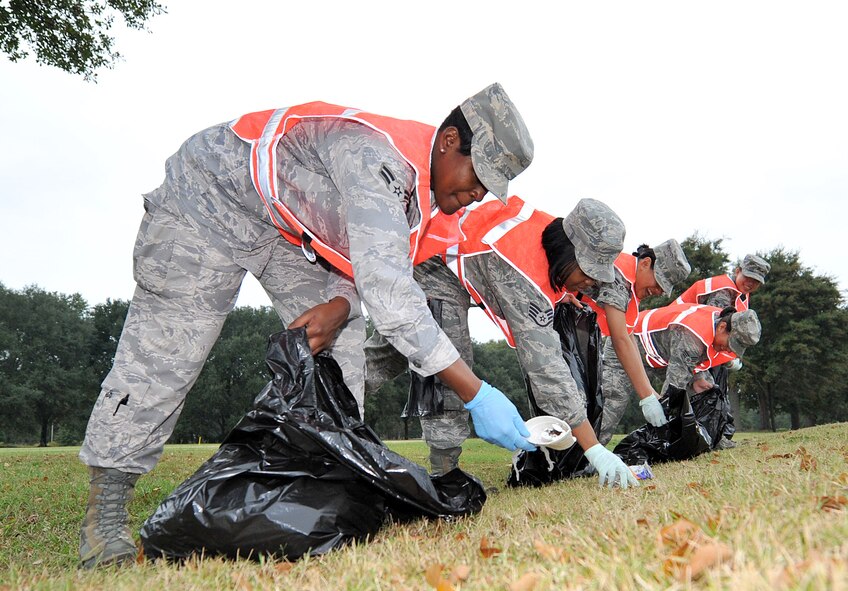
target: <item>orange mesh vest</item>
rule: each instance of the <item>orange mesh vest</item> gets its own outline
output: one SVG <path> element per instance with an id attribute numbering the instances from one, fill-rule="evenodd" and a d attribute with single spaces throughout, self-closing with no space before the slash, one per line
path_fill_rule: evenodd
<path id="1" fill-rule="evenodd" d="M 635 289 L 636 271 L 638 261 L 636 257 L 625 253 L 621 253 L 614 262 L 615 269 L 618 269 L 627 281 L 630 287 L 631 295 L 625 314 L 625 321 L 628 334 L 633 334 L 638 317 L 639 311 L 639 299 L 636 295 Z M 579 300 L 589 305 L 597 314 L 597 322 L 602 334 L 606 337 L 610 335 L 604 307 L 599 304 L 594 300 L 584 294 L 579 294 Z"/>
<path id="2" fill-rule="evenodd" d="M 651 337 L 652 333 L 665 330 L 672 325 L 681 325 L 697 337 L 707 348 L 708 359 L 698 365 L 695 371 L 703 371 L 737 357 L 732 351 L 718 352 L 713 347 L 713 342 L 715 335 L 715 320 L 721 312 L 720 308 L 695 304 L 672 304 L 665 307 L 641 312 L 638 318 L 635 331 L 643 346 L 646 359 L 651 367 L 659 368 L 668 366 L 668 361 L 661 356 L 655 347 Z"/>
<path id="3" fill-rule="evenodd" d="M 276 147 L 281 138 L 296 124 L 306 118 L 339 118 L 359 122 L 381 133 L 413 169 L 416 177 L 417 206 L 420 213 L 420 223 L 410 231 L 410 256 L 416 264 L 436 254 L 444 252 L 448 246 L 459 241 L 458 214 L 448 216 L 438 211 L 432 216 L 430 206 L 430 157 L 432 144 L 436 131 L 434 127 L 413 121 L 395 119 L 321 102 L 312 102 L 296 106 L 247 114 L 231 122 L 230 127 L 239 138 L 251 144 L 250 168 L 253 185 L 260 196 L 273 222 L 283 237 L 293 244 L 301 246 L 306 257 L 314 263 L 316 253 L 337 269 L 351 277 L 353 273 L 350 259 L 326 243 L 299 220 L 296 213 L 288 208 L 279 198 L 276 174 Z"/>
<path id="4" fill-rule="evenodd" d="M 730 289 L 736 293 L 736 299 L 734 305 L 737 311 L 744 311 L 749 309 L 749 303 L 750 297 L 744 297 L 742 293 L 732 279 L 726 275 L 720 275 L 697 281 L 685 291 L 677 298 L 676 303 L 686 303 L 697 304 L 700 296 L 706 295 L 724 289 Z"/>
<path id="5" fill-rule="evenodd" d="M 549 267 L 546 255 L 541 242 L 542 233 L 555 217 L 534 209 L 516 196 L 511 196 L 505 205 L 493 197 L 468 207 L 461 221 L 462 242 L 449 248 L 444 258 L 448 266 L 457 276 L 476 304 L 481 305 L 488 316 L 503 332 L 509 345 L 514 348 L 515 341 L 507 322 L 492 311 L 479 292 L 465 274 L 465 263 L 468 257 L 490 252 L 494 252 L 515 269 L 543 295 L 552 308 L 565 296 L 566 291 L 556 292 L 551 288 L 548 275 Z"/>

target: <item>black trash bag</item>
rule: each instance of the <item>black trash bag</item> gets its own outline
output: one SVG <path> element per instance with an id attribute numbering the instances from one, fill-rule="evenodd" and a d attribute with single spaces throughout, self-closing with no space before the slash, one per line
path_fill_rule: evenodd
<path id="1" fill-rule="evenodd" d="M 629 466 L 646 462 L 650 464 L 689 459 L 716 448 L 727 425 L 729 413 L 729 406 L 726 395 L 717 386 L 701 393 L 692 395 L 691 399 L 684 389 L 671 388 L 661 402 L 669 423 L 658 428 L 647 424 L 632 432 L 619 442 L 613 451 L 617 455 Z"/>
<path id="2" fill-rule="evenodd" d="M 728 394 L 728 387 L 729 369 L 723 365 L 720 365 L 709 370 L 717 387 L 723 392 L 723 399 L 722 404 L 726 407 L 727 421 L 724 430 L 722 434 L 726 439 L 731 440 L 736 431 L 735 423 Z"/>
<path id="3" fill-rule="evenodd" d="M 195 553 L 253 558 L 266 554 L 292 560 L 307 554 L 319 554 L 375 534 L 388 518 L 401 521 L 419 517 L 450 517 L 477 513 L 487 499 L 481 482 L 458 469 L 438 478 L 430 478 L 426 469 L 389 450 L 359 417 L 356 401 L 345 386 L 337 363 L 328 355 L 311 356 L 304 328 L 279 333 L 271 337 L 266 360 L 275 377 L 254 400 L 254 407 L 240 421 L 213 456 L 163 502 L 141 528 L 141 539 L 146 556 L 181 559 Z"/>
<path id="4" fill-rule="evenodd" d="M 434 375 L 424 377 L 414 371 L 410 371 L 410 384 L 407 402 L 401 414 L 401 418 L 440 416 L 444 414 L 445 385 Z M 442 327 L 442 300 L 436 299 L 428 299 L 428 306 L 438 326 Z"/>
<path id="5" fill-rule="evenodd" d="M 602 361 L 601 356 L 602 349 L 600 331 L 596 322 L 596 314 L 587 305 L 580 309 L 568 304 L 561 304 L 556 307 L 553 327 L 559 332 L 563 356 L 567 362 L 578 388 L 585 395 L 587 417 L 596 434 L 600 432 L 603 407 L 603 398 L 601 386 Z M 507 486 L 538 486 L 565 479 L 587 476 L 595 473 L 578 443 L 565 450 L 547 450 L 554 468 L 551 468 L 542 448 L 534 452 L 521 451 L 507 480 Z M 550 415 L 536 400 L 529 382 L 525 377 L 533 416 Z"/>

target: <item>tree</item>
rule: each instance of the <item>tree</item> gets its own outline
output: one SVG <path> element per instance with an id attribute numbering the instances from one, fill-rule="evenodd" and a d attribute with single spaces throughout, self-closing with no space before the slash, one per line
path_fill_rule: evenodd
<path id="1" fill-rule="evenodd" d="M 178 442 L 195 442 L 200 438 L 209 441 L 221 441 L 249 409 L 253 400 L 272 378 L 265 362 L 265 355 L 268 343 L 268 336 L 283 329 L 280 319 L 272 308 L 264 306 L 259 308 L 243 307 L 237 308 L 229 314 L 218 340 L 211 350 L 200 376 L 186 399 L 185 408 L 174 432 L 173 441 Z"/>
<path id="2" fill-rule="evenodd" d="M 87 317 L 87 304 L 79 294 L 67 295 L 47 292 L 33 285 L 18 293 L 4 290 L 0 310 L 0 349 L 3 353 L 0 365 L 3 387 L 0 398 L 6 425 L 10 420 L 17 423 L 34 425 L 40 430 L 39 444 L 46 447 L 52 423 L 63 420 L 81 406 L 85 391 L 92 381 L 87 345 L 90 326 Z"/>
<path id="3" fill-rule="evenodd" d="M 801 263 L 798 253 L 778 248 L 763 256 L 771 265 L 768 281 L 752 296 L 752 306 L 757 312 L 762 325 L 761 342 L 747 350 L 743 360 L 745 366 L 737 379 L 747 403 L 759 408 L 762 429 L 775 429 L 775 413 L 784 412 L 789 414 L 792 428 L 799 428 L 804 420 L 808 424 L 848 419 L 848 404 L 846 400 L 846 366 L 848 362 L 848 314 L 835 281 L 831 277 L 816 274 Z"/>
<path id="4" fill-rule="evenodd" d="M 165 12 L 165 8 L 154 0 L 11 0 L 0 4 L 0 49 L 14 62 L 28 56 L 30 51 L 34 52 L 37 63 L 56 67 L 73 74 L 81 74 L 87 81 L 96 81 L 96 70 L 101 67 L 113 68 L 115 62 L 123 56 L 113 48 L 114 40 L 108 33 L 118 15 L 128 28 L 142 29 L 149 18 Z"/>

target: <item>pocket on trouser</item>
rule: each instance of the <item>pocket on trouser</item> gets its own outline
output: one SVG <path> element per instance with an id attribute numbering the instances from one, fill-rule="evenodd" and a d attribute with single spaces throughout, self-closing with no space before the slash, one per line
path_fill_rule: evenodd
<path id="1" fill-rule="evenodd" d="M 133 456 L 133 451 L 141 447 L 149 434 L 136 423 L 136 414 L 150 387 L 150 383 L 139 383 L 131 386 L 119 380 L 112 380 L 108 377 L 103 384 L 102 389 L 93 409 L 88 425 L 82 453 L 84 461 L 92 465 L 123 465 L 128 457 Z M 96 463 L 90 460 L 97 458 Z"/>
<path id="2" fill-rule="evenodd" d="M 175 242 L 177 231 L 173 217 L 145 201 L 145 211 L 135 243 L 133 255 L 133 272 L 136 283 L 144 289 L 158 295 L 162 295 L 166 288 L 170 274 L 172 274 Z"/>

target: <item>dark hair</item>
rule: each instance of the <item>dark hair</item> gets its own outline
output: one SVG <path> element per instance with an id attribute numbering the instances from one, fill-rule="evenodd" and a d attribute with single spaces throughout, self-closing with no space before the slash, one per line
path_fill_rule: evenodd
<path id="1" fill-rule="evenodd" d="M 471 145 L 473 134 L 471 129 L 464 115 L 461 110 L 460 106 L 456 106 L 438 128 L 438 133 L 451 126 L 457 128 L 460 141 L 459 152 L 463 155 L 470 156 L 471 152 Z"/>
<path id="2" fill-rule="evenodd" d="M 559 217 L 552 221 L 544 230 L 542 234 L 542 245 L 545 251 L 549 267 L 548 275 L 551 286 L 555 291 L 560 291 L 564 288 L 566 279 L 579 265 L 576 259 L 574 246 L 567 236 L 563 227 L 563 218 Z"/>
<path id="3" fill-rule="evenodd" d="M 736 308 L 733 306 L 726 306 L 721 312 L 718 317 L 716 322 L 716 326 L 723 321 L 726 325 L 727 332 L 730 332 L 732 329 L 732 322 L 731 318 L 733 314 L 737 312 Z"/>
<path id="4" fill-rule="evenodd" d="M 646 244 L 642 244 L 638 246 L 637 251 L 632 253 L 633 256 L 637 257 L 637 261 L 646 258 L 651 258 L 651 268 L 655 268 L 654 267 L 656 260 L 656 255 L 653 249 Z"/>

